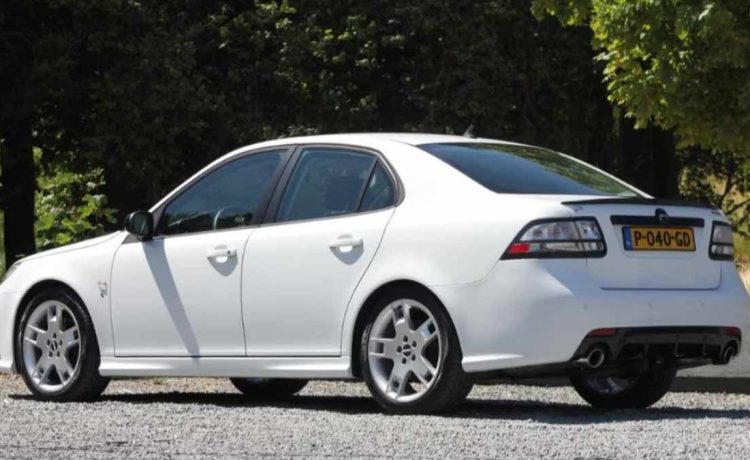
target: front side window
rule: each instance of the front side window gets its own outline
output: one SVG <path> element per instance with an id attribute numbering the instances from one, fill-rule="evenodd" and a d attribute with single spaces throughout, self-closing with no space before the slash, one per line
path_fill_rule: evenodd
<path id="1" fill-rule="evenodd" d="M 637 191 L 585 164 L 549 150 L 529 146 L 485 143 L 438 143 L 421 145 L 420 148 L 439 158 L 487 188 L 499 193 L 565 194 L 580 195 L 598 195 L 628 197 L 639 197 Z"/>
<path id="2" fill-rule="evenodd" d="M 309 148 L 302 152 L 282 198 L 276 220 L 282 222 L 336 216 L 357 212 L 366 186 L 376 163 L 375 157 L 369 154 L 341 149 L 321 148 Z"/>
<path id="3" fill-rule="evenodd" d="M 275 174 L 281 165 L 287 150 L 277 150 L 251 154 L 225 164 L 209 172 L 167 205 L 159 221 L 158 234 L 169 235 L 231 228 L 249 225 L 255 216 L 261 201 L 268 192 Z"/>

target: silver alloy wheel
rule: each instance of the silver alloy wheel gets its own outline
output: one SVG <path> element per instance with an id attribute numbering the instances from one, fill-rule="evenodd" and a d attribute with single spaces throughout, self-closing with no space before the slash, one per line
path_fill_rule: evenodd
<path id="1" fill-rule="evenodd" d="M 35 307 L 24 327 L 23 336 L 23 355 L 24 363 L 30 379 L 35 386 L 44 392 L 56 392 L 65 388 L 72 380 L 80 366 L 81 348 L 80 331 L 78 323 L 72 311 L 62 302 L 55 300 L 47 300 Z"/>
<path id="2" fill-rule="evenodd" d="M 416 400 L 428 391 L 433 384 L 443 363 L 442 355 L 444 346 L 436 320 L 429 310 L 420 302 L 410 299 L 399 299 L 391 303 L 382 310 L 373 323 L 368 340 L 369 370 L 376 385 L 386 397 L 397 402 L 408 402 Z"/>
<path id="3" fill-rule="evenodd" d="M 631 387 L 633 383 L 633 379 L 609 377 L 592 377 L 587 379 L 586 380 L 586 384 L 593 390 L 601 394 L 615 395 L 623 392 Z"/>

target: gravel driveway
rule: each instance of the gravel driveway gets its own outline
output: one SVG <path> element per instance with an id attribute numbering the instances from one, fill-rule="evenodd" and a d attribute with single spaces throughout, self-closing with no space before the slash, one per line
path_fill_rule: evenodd
<path id="1" fill-rule="evenodd" d="M 537 457 L 578 458 L 750 458 L 750 395 L 672 393 L 653 409 L 607 413 L 588 408 L 571 389 L 501 385 L 476 387 L 467 404 L 458 412 L 444 416 L 391 416 L 382 414 L 360 383 L 314 382 L 291 402 L 262 405 L 249 404 L 224 380 L 192 379 L 114 381 L 100 402 L 80 404 L 39 403 L 30 399 L 18 378 L 0 377 L 0 458 L 78 458 L 135 457 L 140 458 L 265 457 L 394 457 L 423 458 L 486 457 L 521 458 Z"/>

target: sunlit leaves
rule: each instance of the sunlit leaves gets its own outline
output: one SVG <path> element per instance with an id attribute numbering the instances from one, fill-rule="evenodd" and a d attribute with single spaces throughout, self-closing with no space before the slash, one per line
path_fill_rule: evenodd
<path id="1" fill-rule="evenodd" d="M 611 100 L 622 107 L 642 126 L 652 122 L 666 129 L 674 129 L 681 146 L 698 146 L 713 150 L 750 153 L 750 41 L 750 2 L 743 0 L 538 0 L 533 3 L 536 13 L 546 11 L 558 17 L 565 24 L 587 24 L 594 33 L 594 46 L 601 51 L 599 59 L 605 63 L 604 74 Z"/>

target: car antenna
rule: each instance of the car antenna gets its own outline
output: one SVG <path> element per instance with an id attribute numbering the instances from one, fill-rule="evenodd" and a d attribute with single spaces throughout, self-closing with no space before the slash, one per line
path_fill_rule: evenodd
<path id="1" fill-rule="evenodd" d="M 474 133 L 474 124 L 470 124 L 463 134 L 463 138 L 464 137 L 472 138 L 473 139 L 477 137 Z"/>

